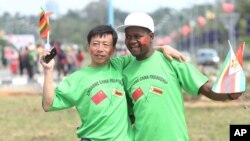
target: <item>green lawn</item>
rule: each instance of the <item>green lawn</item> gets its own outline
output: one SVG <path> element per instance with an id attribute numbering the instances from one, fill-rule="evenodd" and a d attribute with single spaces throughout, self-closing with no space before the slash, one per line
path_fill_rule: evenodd
<path id="1" fill-rule="evenodd" d="M 78 115 L 73 109 L 47 113 L 44 112 L 41 107 L 41 96 L 35 95 L 37 96 L 0 96 L 0 106 L 1 104 L 0 113 L 0 141 L 68 141 L 79 141 L 76 136 L 75 132 L 77 127 L 80 124 Z M 187 121 L 189 130 L 190 137 L 190 141 L 229 141 L 229 124 L 250 124 L 250 110 L 242 108 L 242 106 L 230 106 L 228 107 L 206 107 L 190 108 L 186 108 Z"/>

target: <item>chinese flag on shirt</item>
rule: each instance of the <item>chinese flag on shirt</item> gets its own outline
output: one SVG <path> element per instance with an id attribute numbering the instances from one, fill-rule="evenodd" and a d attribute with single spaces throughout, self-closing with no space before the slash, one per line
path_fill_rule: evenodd
<path id="1" fill-rule="evenodd" d="M 97 105 L 101 102 L 107 97 L 105 93 L 101 90 L 102 91 L 97 92 L 92 98 L 92 101 Z"/>
<path id="2" fill-rule="evenodd" d="M 138 88 L 133 92 L 132 96 L 135 101 L 137 101 L 143 94 L 143 92 L 140 87 Z"/>

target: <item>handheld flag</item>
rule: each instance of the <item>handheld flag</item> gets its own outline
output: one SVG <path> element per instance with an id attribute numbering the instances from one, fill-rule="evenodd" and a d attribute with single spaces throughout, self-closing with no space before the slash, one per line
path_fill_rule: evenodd
<path id="1" fill-rule="evenodd" d="M 40 36 L 42 38 L 46 38 L 48 35 L 50 28 L 48 20 L 48 17 L 45 13 L 44 9 L 41 7 L 40 18 L 39 24 Z"/>
<path id="2" fill-rule="evenodd" d="M 241 43 L 238 48 L 235 55 L 236 55 L 237 58 L 242 68 L 243 66 L 243 57 L 244 53 L 245 43 Z"/>
<path id="3" fill-rule="evenodd" d="M 246 80 L 244 72 L 234 52 L 230 43 L 229 41 L 229 44 L 230 48 L 226 57 L 219 75 L 212 88 L 212 91 L 216 93 L 233 93 L 244 92 L 246 89 Z"/>

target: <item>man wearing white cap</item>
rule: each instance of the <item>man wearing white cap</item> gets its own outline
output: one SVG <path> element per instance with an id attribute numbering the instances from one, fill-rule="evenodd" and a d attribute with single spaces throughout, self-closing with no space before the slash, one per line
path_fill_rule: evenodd
<path id="1" fill-rule="evenodd" d="M 165 59 L 163 54 L 153 49 L 152 45 L 154 37 L 154 23 L 152 18 L 147 13 L 135 12 L 128 15 L 125 20 L 124 25 L 118 27 L 118 31 L 125 32 L 125 43 L 128 49 L 135 58 L 129 63 L 123 71 L 125 90 L 127 93 L 130 100 L 135 118 L 134 128 L 135 141 L 187 141 L 189 140 L 185 116 L 183 96 L 182 89 L 183 89 L 190 94 L 195 95 L 203 94 L 211 99 L 219 101 L 237 99 L 242 93 L 236 93 L 228 95 L 223 95 L 215 94 L 211 91 L 212 85 L 208 81 L 207 77 L 206 77 L 190 64 L 187 62 L 181 62 L 174 60 L 170 61 Z"/>

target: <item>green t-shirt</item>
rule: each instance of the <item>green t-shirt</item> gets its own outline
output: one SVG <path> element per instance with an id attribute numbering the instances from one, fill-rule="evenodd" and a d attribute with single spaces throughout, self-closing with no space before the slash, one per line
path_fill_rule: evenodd
<path id="1" fill-rule="evenodd" d="M 133 59 L 123 71 L 125 88 L 131 99 L 133 104 L 133 109 L 135 117 L 135 123 L 134 127 L 135 141 L 188 141 L 189 139 L 186 125 L 184 104 L 183 97 L 182 88 L 190 94 L 197 95 L 199 89 L 208 79 L 190 64 L 186 63 L 179 62 L 175 60 L 171 61 L 167 60 L 162 53 L 155 51 L 152 56 L 144 60 L 140 61 Z"/>
<path id="2" fill-rule="evenodd" d="M 67 77 L 56 87 L 55 91 L 55 95 L 52 106 L 49 111 L 52 111 L 64 109 L 72 107 L 76 107 L 81 119 L 82 124 L 77 130 L 77 136 L 80 138 L 88 138 L 92 141 L 131 141 L 133 137 L 132 136 L 132 131 L 131 124 L 127 115 L 127 105 L 123 82 L 122 81 L 122 70 L 119 64 L 110 63 L 110 64 L 100 67 L 86 67 L 72 74 Z"/>

